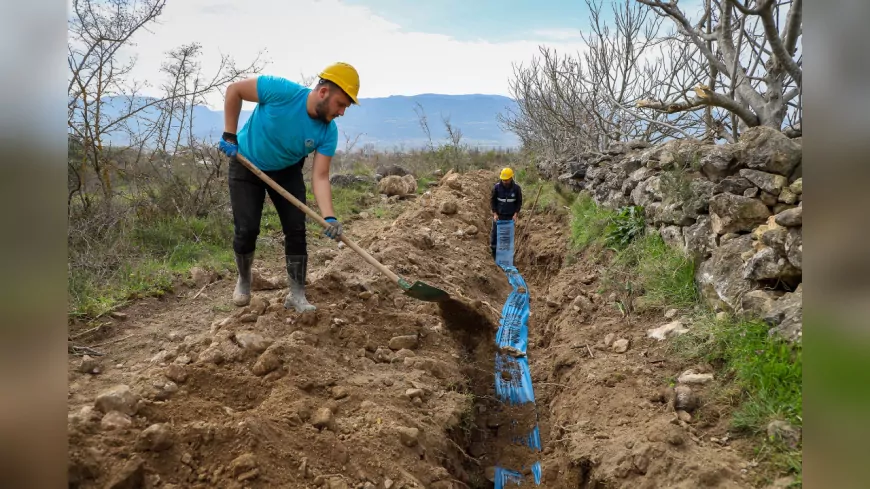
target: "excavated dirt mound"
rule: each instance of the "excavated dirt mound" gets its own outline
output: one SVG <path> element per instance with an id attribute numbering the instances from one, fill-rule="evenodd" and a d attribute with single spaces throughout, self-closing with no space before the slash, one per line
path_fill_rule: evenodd
<path id="1" fill-rule="evenodd" d="M 69 357 L 69 486 L 82 488 L 221 487 L 435 488 L 490 487 L 494 465 L 511 466 L 510 419 L 529 424 L 535 412 L 502 407 L 494 395 L 494 339 L 501 307 L 512 288 L 489 254 L 489 188 L 496 175 L 483 171 L 463 175 L 449 174 L 427 194 L 398 204 L 405 210 L 395 221 L 361 219 L 347 225 L 349 236 L 399 275 L 447 290 L 456 300 L 441 305 L 412 300 L 349 249 L 329 243 L 311 251 L 308 298 L 319 310 L 302 315 L 282 309 L 287 288 L 256 291 L 250 307 L 230 307 L 233 277 L 169 298 L 144 300 L 131 307 L 101 343 L 105 356 L 92 360 Z M 660 326 L 658 319 L 644 318 L 629 325 L 597 292 L 595 264 L 563 265 L 567 233 L 565 217 L 546 213 L 522 223 L 516 259 L 532 293 L 529 354 L 542 435 L 543 487 L 743 487 L 740 460 L 729 445 L 709 442 L 703 427 L 679 419 L 659 389 L 678 366 L 661 357 L 660 344 L 644 337 L 647 327 Z M 626 353 L 615 353 L 603 343 L 608 332 L 629 342 Z M 283 262 L 254 263 L 263 270 L 283 270 Z"/>

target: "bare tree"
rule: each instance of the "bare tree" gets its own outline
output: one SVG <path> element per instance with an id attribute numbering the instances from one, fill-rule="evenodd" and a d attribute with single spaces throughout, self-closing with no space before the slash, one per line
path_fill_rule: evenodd
<path id="1" fill-rule="evenodd" d="M 69 163 L 70 185 L 68 201 L 79 194 L 85 207 L 89 206 L 88 175 L 93 173 L 106 203 L 112 196 L 112 174 L 123 171 L 105 146 L 110 136 L 117 133 L 127 133 L 133 147 L 139 146 L 141 156 L 145 147 L 159 149 L 157 154 L 174 155 L 183 142 L 190 145 L 193 107 L 203 102 L 206 95 L 223 86 L 259 69 L 259 57 L 246 67 L 240 68 L 228 57 L 222 57 L 217 73 L 209 77 L 202 75 L 198 61 L 202 48 L 197 44 L 183 46 L 168 53 L 169 60 L 162 68 L 169 81 L 163 87 L 164 94 L 159 97 L 142 97 L 143 83 L 128 79 L 136 61 L 135 57 L 126 60 L 118 53 L 122 48 L 132 46 L 131 37 L 158 19 L 165 5 L 165 0 L 73 0 L 71 17 L 68 23 L 68 132 L 70 139 L 76 141 L 79 150 Z"/>
<path id="2" fill-rule="evenodd" d="M 674 0 L 667 2 L 659 0 L 636 0 L 660 16 L 673 21 L 682 40 L 697 50 L 708 78 L 706 82 L 682 86 L 683 93 L 694 92 L 694 96 L 682 99 L 652 98 L 638 102 L 637 106 L 671 114 L 710 108 L 723 108 L 730 116 L 731 133 L 727 134 L 721 120 L 717 128 L 719 136 L 731 140 L 736 139 L 740 127 L 752 127 L 762 125 L 782 130 L 784 122 L 788 119 L 787 133 L 798 133 L 802 116 L 802 54 L 798 54 L 802 32 L 802 0 L 747 0 L 743 3 L 736 0 L 706 0 L 700 21 L 693 24 Z"/>
<path id="3" fill-rule="evenodd" d="M 415 106 L 414 111 L 418 118 L 418 122 L 420 126 L 427 138 L 428 142 L 428 148 L 430 151 L 434 151 L 434 145 L 431 134 L 431 131 L 428 124 L 428 120 L 423 107 L 419 102 L 415 102 Z"/>
<path id="4" fill-rule="evenodd" d="M 518 135 L 526 146 L 537 146 L 553 152 L 601 149 L 614 141 L 641 139 L 654 142 L 675 136 L 691 137 L 699 134 L 697 117 L 692 114 L 643 114 L 635 109 L 636 102 L 653 94 L 664 97 L 675 95 L 678 78 L 684 74 L 691 59 L 679 51 L 681 47 L 672 38 L 659 36 L 662 20 L 645 8 L 628 0 L 612 5 L 613 27 L 603 20 L 601 0 L 586 0 L 591 14 L 591 31 L 582 35 L 588 48 L 582 55 L 559 57 L 554 50 L 540 47 L 541 57 L 533 60 L 528 67 L 514 67 L 515 76 L 511 83 L 511 92 L 519 107 L 518 111 L 501 118 L 503 124 Z"/>
<path id="5" fill-rule="evenodd" d="M 554 50 L 541 46 L 539 56 L 526 66 L 515 66 L 510 88 L 518 108 L 499 118 L 504 127 L 518 135 L 524 146 L 553 153 L 599 150 L 614 141 L 638 139 L 654 142 L 676 137 L 736 140 L 741 128 L 764 125 L 783 130 L 790 135 L 799 135 L 802 117 L 800 36 L 802 0 L 785 0 L 779 3 L 768 0 L 706 0 L 696 21 L 690 21 L 673 0 L 626 0 L 612 5 L 612 21 L 604 22 L 600 0 L 586 0 L 591 14 L 590 32 L 582 34 L 588 49 L 582 54 L 560 57 Z M 674 21 L 673 32 L 661 32 L 665 18 Z"/>

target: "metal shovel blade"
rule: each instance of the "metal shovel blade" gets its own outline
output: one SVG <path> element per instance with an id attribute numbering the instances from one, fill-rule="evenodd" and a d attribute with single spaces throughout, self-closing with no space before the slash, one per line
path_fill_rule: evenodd
<path id="1" fill-rule="evenodd" d="M 449 294 L 442 290 L 424 283 L 417 281 L 412 285 L 404 279 L 400 279 L 399 283 L 400 287 L 404 290 L 404 294 L 419 300 L 431 302 L 439 302 L 449 298 Z"/>

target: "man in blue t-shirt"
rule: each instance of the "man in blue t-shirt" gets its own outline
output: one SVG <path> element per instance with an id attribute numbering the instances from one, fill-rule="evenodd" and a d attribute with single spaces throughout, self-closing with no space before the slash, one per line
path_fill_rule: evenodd
<path id="1" fill-rule="evenodd" d="M 285 256 L 290 290 L 283 306 L 302 312 L 316 309 L 305 298 L 305 283 L 307 272 L 307 256 L 305 214 L 250 171 L 235 158 L 239 152 L 301 202 L 306 203 L 306 191 L 302 171 L 305 160 L 310 153 L 315 152 L 312 174 L 312 190 L 320 211 L 330 226 L 324 233 L 337 241 L 342 233 L 342 225 L 334 215 L 328 170 L 337 145 L 337 128 L 334 119 L 343 115 L 350 104 L 358 104 L 359 77 L 357 71 L 347 63 L 336 63 L 324 69 L 315 88 L 311 89 L 283 78 L 263 75 L 230 84 L 226 90 L 225 112 L 225 131 L 218 146 L 230 158 L 228 180 L 234 223 L 233 247 L 239 274 L 233 296 L 234 305 L 241 307 L 250 303 L 251 295 L 252 265 L 265 196 L 267 192 L 278 213 L 285 239 Z M 242 129 L 236 134 L 243 100 L 258 103 Z"/>

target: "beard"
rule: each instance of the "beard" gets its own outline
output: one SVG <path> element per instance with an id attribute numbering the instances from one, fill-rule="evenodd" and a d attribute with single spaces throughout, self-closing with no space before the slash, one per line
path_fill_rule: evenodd
<path id="1" fill-rule="evenodd" d="M 328 110 L 329 105 L 330 97 L 327 98 L 320 102 L 315 106 L 315 110 L 316 118 L 317 119 L 325 123 L 328 123 L 332 120 L 328 117 L 329 109 Z"/>

